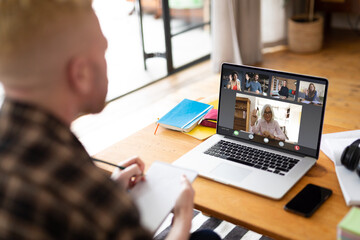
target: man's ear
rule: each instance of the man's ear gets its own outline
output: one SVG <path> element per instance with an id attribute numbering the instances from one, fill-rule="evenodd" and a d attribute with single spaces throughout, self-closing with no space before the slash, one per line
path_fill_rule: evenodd
<path id="1" fill-rule="evenodd" d="M 91 87 L 91 80 L 93 76 L 92 77 L 91 65 L 87 58 L 81 57 L 73 57 L 75 58 L 71 59 L 68 65 L 68 77 L 67 75 L 68 82 L 70 89 L 76 93 L 76 94 L 85 95 L 90 91 Z"/>

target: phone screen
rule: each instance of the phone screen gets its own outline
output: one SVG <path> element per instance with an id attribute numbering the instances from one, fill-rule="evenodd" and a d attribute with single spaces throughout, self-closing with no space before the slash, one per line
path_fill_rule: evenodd
<path id="1" fill-rule="evenodd" d="M 304 188 L 291 200 L 285 205 L 284 209 L 301 215 L 306 217 L 310 217 L 320 206 L 325 200 L 331 196 L 332 192 L 330 189 L 325 188 L 311 184 L 309 184 Z"/>

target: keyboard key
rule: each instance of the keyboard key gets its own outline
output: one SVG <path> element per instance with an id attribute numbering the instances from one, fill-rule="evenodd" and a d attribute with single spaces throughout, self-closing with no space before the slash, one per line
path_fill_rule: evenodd
<path id="1" fill-rule="evenodd" d="M 289 170 L 284 168 L 278 167 L 274 168 L 277 170 L 279 170 L 284 172 L 288 172 Z"/>
<path id="2" fill-rule="evenodd" d="M 230 157 L 226 159 L 243 164 L 249 166 L 255 166 L 253 165 L 255 164 L 251 163 L 234 158 Z"/>

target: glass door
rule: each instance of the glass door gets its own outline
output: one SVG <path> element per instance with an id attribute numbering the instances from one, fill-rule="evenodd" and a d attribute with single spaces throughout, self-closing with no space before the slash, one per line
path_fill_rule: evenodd
<path id="1" fill-rule="evenodd" d="M 109 84 L 107 100 L 112 100 L 148 85 L 173 73 L 208 58 L 210 54 L 210 0 L 94 0 L 94 9 L 97 14 L 104 33 L 108 40 L 109 45 L 107 55 Z"/>
<path id="2" fill-rule="evenodd" d="M 144 61 L 144 68 L 147 70 L 148 60 L 154 58 L 166 58 L 167 75 L 171 74 L 179 70 L 192 65 L 209 57 L 210 51 L 210 0 L 142 0 L 137 0 L 137 8 L 140 21 L 140 28 Z M 156 13 L 156 17 L 162 17 L 164 34 L 165 51 L 149 52 L 147 46 L 150 42 L 147 38 L 145 32 L 146 28 L 143 23 L 144 7 L 154 1 L 158 7 Z"/>

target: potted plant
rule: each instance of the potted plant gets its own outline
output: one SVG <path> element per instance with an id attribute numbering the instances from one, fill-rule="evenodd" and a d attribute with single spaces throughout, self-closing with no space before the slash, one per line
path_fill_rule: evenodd
<path id="1" fill-rule="evenodd" d="M 294 52 L 303 53 L 309 53 L 318 51 L 322 48 L 323 38 L 323 17 L 319 15 L 314 15 L 314 8 L 315 0 L 307 0 L 307 14 L 296 15 L 292 17 L 288 20 L 288 41 L 289 49 Z"/>

